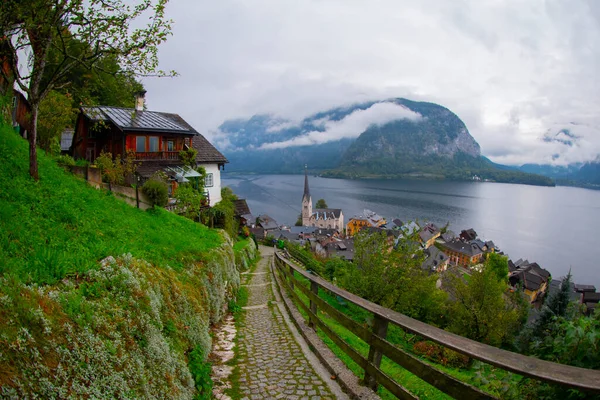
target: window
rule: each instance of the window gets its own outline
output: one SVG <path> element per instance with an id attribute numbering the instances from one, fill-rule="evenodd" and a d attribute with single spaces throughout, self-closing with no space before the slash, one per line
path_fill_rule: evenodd
<path id="1" fill-rule="evenodd" d="M 151 136 L 150 138 L 149 136 L 149 151 L 152 152 L 158 152 L 159 150 L 159 138 L 155 136 Z"/>
<path id="2" fill-rule="evenodd" d="M 145 152 L 146 150 L 146 137 L 142 136 L 137 136 L 136 139 L 136 152 Z"/>
<path id="3" fill-rule="evenodd" d="M 213 174 L 211 173 L 207 173 L 205 179 L 205 187 L 213 187 Z"/>
<path id="4" fill-rule="evenodd" d="M 167 151 L 172 152 L 174 151 L 174 141 L 170 140 L 167 143 Z"/>

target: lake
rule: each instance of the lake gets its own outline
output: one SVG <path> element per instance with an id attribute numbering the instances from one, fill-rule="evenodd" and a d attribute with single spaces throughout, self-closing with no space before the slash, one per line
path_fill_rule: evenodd
<path id="1" fill-rule="evenodd" d="M 458 234 L 462 229 L 473 228 L 483 240 L 491 240 L 514 260 L 521 258 L 537 262 L 552 273 L 554 278 L 564 276 L 571 267 L 576 283 L 593 284 L 600 289 L 600 257 L 592 250 L 598 246 L 596 239 L 596 228 L 600 227 L 600 191 L 568 187 L 542 187 L 523 185 L 476 182 L 415 181 L 405 180 L 354 180 L 332 179 L 309 176 L 309 183 L 313 206 L 321 198 L 325 199 L 329 207 L 343 209 L 346 223 L 352 216 L 362 214 L 365 207 L 383 216 L 390 222 L 395 217 L 405 222 L 412 220 L 435 222 L 440 227 L 449 222 L 449 228 Z M 300 211 L 304 180 L 304 175 L 245 175 L 223 174 L 223 185 L 231 187 L 238 196 L 246 199 L 254 216 L 265 213 L 271 216 L 280 224 L 293 225 Z"/>

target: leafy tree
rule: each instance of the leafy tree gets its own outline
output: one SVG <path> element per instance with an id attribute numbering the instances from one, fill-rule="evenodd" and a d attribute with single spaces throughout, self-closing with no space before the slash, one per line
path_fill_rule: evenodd
<path id="1" fill-rule="evenodd" d="M 444 307 L 445 294 L 436 287 L 437 276 L 429 274 L 421 268 L 423 256 L 414 240 L 401 240 L 396 248 L 391 249 L 385 233 L 370 234 L 365 231 L 360 231 L 354 238 L 355 251 L 354 262 L 348 265 L 344 274 L 338 278 L 340 285 L 357 295 L 379 304 L 423 321 L 441 325 L 444 319 L 440 317 Z"/>
<path id="2" fill-rule="evenodd" d="M 68 94 L 62 94 L 56 91 L 52 91 L 40 104 L 39 113 L 39 146 L 49 153 L 55 155 L 60 154 L 60 140 L 62 132 L 68 127 L 72 125 L 75 112 L 72 106 L 72 100 Z"/>
<path id="3" fill-rule="evenodd" d="M 95 163 L 100 170 L 104 180 L 112 185 L 118 185 L 124 183 L 124 171 L 122 163 L 117 159 L 113 159 L 111 152 L 106 152 L 102 151 L 100 155 L 96 158 Z"/>
<path id="4" fill-rule="evenodd" d="M 494 272 L 499 280 L 506 282 L 508 281 L 509 270 L 508 265 L 508 257 L 495 253 L 490 253 L 485 263 L 486 267 Z"/>
<path id="5" fill-rule="evenodd" d="M 519 311 L 509 300 L 507 296 L 507 285 L 505 281 L 499 278 L 494 268 L 484 268 L 480 271 L 474 270 L 468 282 L 460 274 L 456 274 L 451 271 L 447 273 L 445 286 L 451 298 L 448 317 L 450 322 L 449 329 L 455 333 L 465 336 L 471 339 L 498 346 L 504 343 L 509 343 L 515 333 L 519 331 Z"/>
<path id="6" fill-rule="evenodd" d="M 28 135 L 30 146 L 30 174 L 35 180 L 39 180 L 36 147 L 37 143 L 39 108 L 42 101 L 51 91 L 68 85 L 67 75 L 73 68 L 82 66 L 89 70 L 97 69 L 103 57 L 111 56 L 124 70 L 132 73 L 165 75 L 158 67 L 157 48 L 171 32 L 171 21 L 165 18 L 165 7 L 167 0 L 147 0 L 133 6 L 122 0 L 91 0 L 84 2 L 80 0 L 5 0 L 0 11 L 0 30 L 8 51 L 2 55 L 12 62 L 9 75 L 2 69 L 5 80 L 14 81 L 27 95 L 31 108 L 31 131 Z M 30 62 L 31 70 L 23 75 L 17 66 L 20 52 L 24 48 L 31 48 Z M 83 46 L 74 46 L 69 39 L 75 39 Z M 139 21 L 149 17 L 149 22 L 145 25 Z M 51 57 L 51 50 L 55 51 L 58 57 Z"/>
<path id="7" fill-rule="evenodd" d="M 198 151 L 193 148 L 188 148 L 190 149 L 180 151 L 179 153 L 179 157 L 183 165 L 187 168 L 194 169 L 196 166 L 196 160 L 197 152 Z"/>
<path id="8" fill-rule="evenodd" d="M 142 187 L 142 192 L 149 198 L 154 208 L 156 206 L 163 207 L 168 203 L 168 187 L 167 183 L 163 180 L 157 179 L 148 179 Z"/>
<path id="9" fill-rule="evenodd" d="M 323 199 L 319 199 L 316 204 L 315 208 L 320 209 L 324 209 L 328 208 L 328 206 L 325 200 Z"/>
<path id="10" fill-rule="evenodd" d="M 302 214 L 299 214 L 297 219 L 295 223 L 295 226 L 303 226 Z"/>
<path id="11" fill-rule="evenodd" d="M 132 151 L 128 151 L 125 158 L 123 160 L 119 159 L 113 159 L 112 153 L 102 151 L 99 157 L 96 158 L 95 163 L 101 171 L 104 180 L 112 185 L 121 185 L 127 180 L 132 180 L 139 164 L 135 162 L 135 153 Z M 166 181 L 166 175 L 162 179 Z"/>
<path id="12" fill-rule="evenodd" d="M 174 196 L 176 200 L 176 208 L 179 213 L 195 221 L 199 218 L 201 208 L 202 208 L 205 198 L 202 193 L 197 190 L 189 183 L 178 185 L 177 191 L 176 189 Z"/>

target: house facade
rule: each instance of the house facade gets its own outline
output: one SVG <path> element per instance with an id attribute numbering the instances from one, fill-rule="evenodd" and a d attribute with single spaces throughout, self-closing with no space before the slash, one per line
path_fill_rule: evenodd
<path id="1" fill-rule="evenodd" d="M 171 181 L 170 194 L 174 193 L 179 185 L 199 176 L 195 171 L 185 170 L 179 155 L 181 151 L 193 148 L 197 150 L 196 165 L 206 169 L 205 190 L 209 205 L 212 206 L 221 200 L 221 170 L 228 161 L 214 146 L 177 114 L 144 110 L 144 91 L 136 97 L 136 105 L 135 109 L 105 106 L 82 107 L 78 116 L 70 151 L 74 158 L 87 160 L 92 163 L 103 152 L 109 152 L 115 157 L 125 158 L 128 154 L 132 154 L 138 165 L 137 173 L 143 181 L 158 171 L 165 172 Z"/>
<path id="2" fill-rule="evenodd" d="M 308 227 L 315 227 L 329 229 L 335 229 L 341 232 L 344 228 L 344 216 L 342 210 L 329 208 L 325 209 L 312 209 L 312 200 L 309 189 L 307 172 L 305 169 L 305 177 L 304 192 L 302 200 L 302 210 L 301 214 L 302 218 L 302 225 Z"/>
<path id="3" fill-rule="evenodd" d="M 475 244 L 463 242 L 463 241 L 456 240 L 454 241 L 440 244 L 442 250 L 449 258 L 450 263 L 467 268 L 472 266 L 482 261 L 483 260 L 484 252 L 480 247 Z"/>
<path id="4" fill-rule="evenodd" d="M 386 224 L 386 220 L 382 217 L 375 213 L 369 210 L 365 209 L 364 211 L 364 215 L 352 217 L 349 221 L 346 226 L 346 236 L 353 236 L 357 233 L 362 229 L 366 227 L 380 227 Z"/>
<path id="5" fill-rule="evenodd" d="M 440 230 L 434 223 L 429 223 L 424 226 L 418 234 L 419 241 L 421 242 L 422 246 L 426 249 L 430 247 L 434 244 L 436 240 L 441 234 Z"/>

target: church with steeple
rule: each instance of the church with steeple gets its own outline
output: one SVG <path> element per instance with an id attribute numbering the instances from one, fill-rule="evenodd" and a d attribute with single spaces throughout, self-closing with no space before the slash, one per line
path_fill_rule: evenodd
<path id="1" fill-rule="evenodd" d="M 302 200 L 302 226 L 317 227 L 327 229 L 335 229 L 342 233 L 344 226 L 344 217 L 341 209 L 333 209 L 329 208 L 325 209 L 313 209 L 312 204 L 312 199 L 310 194 L 307 169 L 305 166 L 305 173 L 304 192 Z"/>

